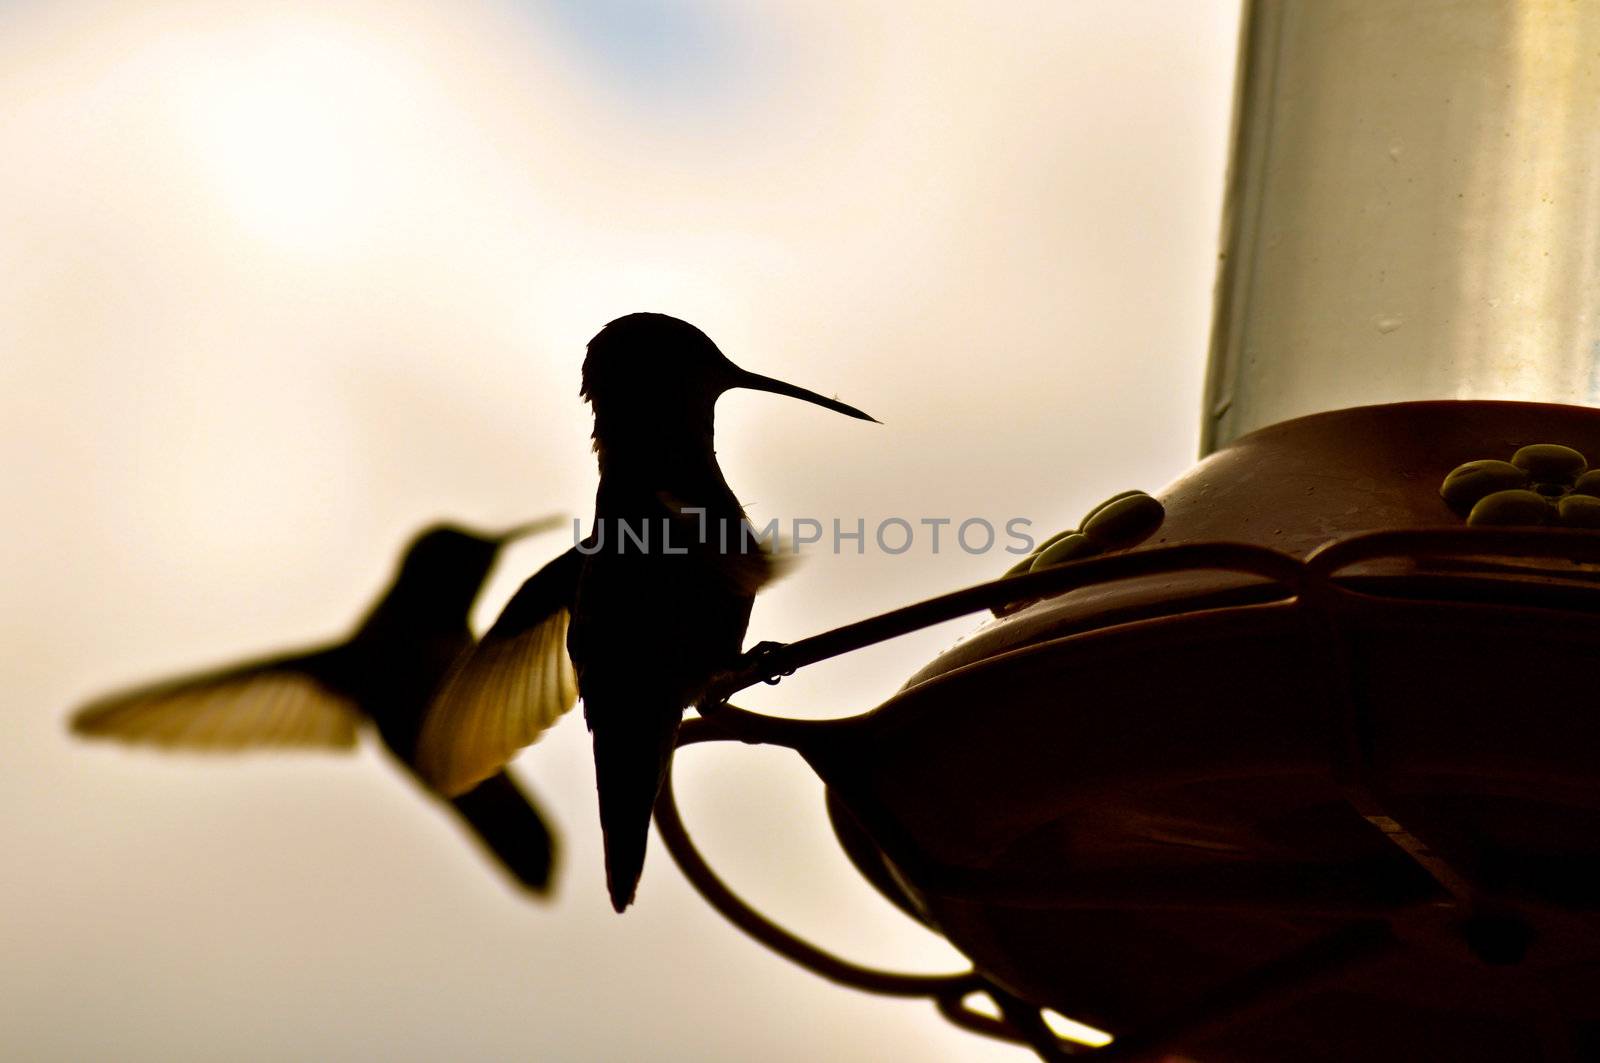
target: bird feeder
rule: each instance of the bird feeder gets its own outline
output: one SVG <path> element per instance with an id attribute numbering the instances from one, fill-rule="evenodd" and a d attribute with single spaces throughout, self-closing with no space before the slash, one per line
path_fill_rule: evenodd
<path id="1" fill-rule="evenodd" d="M 944 976 L 895 975 L 842 962 L 764 920 L 721 883 L 688 839 L 668 783 L 656 813 L 669 849 L 704 896 L 750 935 L 828 978 L 874 992 L 927 997 L 959 1025 L 1029 1045 L 1044 1059 L 1561 1061 L 1600 1057 L 1600 712 L 1593 675 L 1600 639 L 1600 329 L 1600 8 L 1562 3 L 1255 0 L 1247 4 L 1201 462 L 1157 494 L 1115 498 L 1013 575 L 770 651 L 716 689 L 681 740 L 778 743 L 796 750 L 827 785 L 827 809 L 844 853 L 880 893 L 969 956 L 972 970 Z M 740 687 L 956 616 L 985 609 L 995 616 L 868 714 L 824 723 L 775 719 L 727 704 Z"/>

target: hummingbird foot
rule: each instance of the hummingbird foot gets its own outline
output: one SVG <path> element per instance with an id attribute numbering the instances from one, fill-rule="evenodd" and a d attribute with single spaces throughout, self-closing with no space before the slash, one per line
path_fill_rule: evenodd
<path id="1" fill-rule="evenodd" d="M 744 675 L 759 676 L 763 682 L 769 685 L 777 685 L 783 677 L 794 674 L 795 668 L 780 669 L 772 659 L 775 654 L 785 648 L 788 644 L 775 641 L 762 641 L 743 654 L 736 670 Z"/>
<path id="2" fill-rule="evenodd" d="M 711 718 L 727 715 L 721 710 L 730 709 L 737 714 L 744 711 L 727 704 L 727 697 L 759 680 L 770 685 L 777 685 L 783 676 L 794 674 L 795 668 L 785 668 L 773 657 L 780 651 L 787 648 L 787 644 L 771 641 L 763 641 L 739 657 L 729 669 L 716 673 L 706 684 L 693 705 L 702 717 Z"/>

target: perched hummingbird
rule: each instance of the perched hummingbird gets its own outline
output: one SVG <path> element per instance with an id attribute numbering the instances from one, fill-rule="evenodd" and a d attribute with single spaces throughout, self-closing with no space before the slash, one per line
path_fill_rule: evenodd
<path id="1" fill-rule="evenodd" d="M 555 526 L 561 518 L 549 518 L 491 536 L 444 524 L 423 530 L 409 543 L 394 580 L 347 640 L 175 679 L 98 699 L 73 715 L 70 729 L 80 735 L 177 748 L 226 751 L 266 748 L 354 748 L 359 724 L 370 720 L 386 747 L 412 773 L 423 715 L 454 664 L 473 643 L 467 616 L 504 543 Z M 442 798 L 519 885 L 538 894 L 549 891 L 553 838 L 535 804 L 508 773 L 488 773 L 474 788 Z"/>
<path id="2" fill-rule="evenodd" d="M 580 394 L 591 404 L 600 476 L 593 528 L 586 539 L 527 580 L 451 681 L 424 723 L 418 768 L 442 793 L 456 792 L 495 772 L 573 704 L 561 682 L 573 665 L 591 733 L 610 898 L 619 913 L 633 900 L 645 853 L 651 815 L 683 713 L 715 675 L 737 665 L 755 594 L 773 576 L 774 562 L 748 524 L 715 459 L 713 431 L 715 401 L 726 391 L 744 387 L 798 398 L 859 419 L 874 420 L 853 407 L 735 366 L 699 328 L 667 315 L 640 312 L 610 322 L 588 343 Z"/>

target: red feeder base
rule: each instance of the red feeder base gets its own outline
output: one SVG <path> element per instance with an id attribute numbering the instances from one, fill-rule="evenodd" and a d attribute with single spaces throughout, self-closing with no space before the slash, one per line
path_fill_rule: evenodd
<path id="1" fill-rule="evenodd" d="M 1600 533 L 1558 528 L 1472 529 L 1439 495 L 1445 477 L 1466 461 L 1509 458 L 1525 444 L 1558 443 L 1600 459 L 1600 410 L 1518 403 L 1435 402 L 1352 409 L 1300 419 L 1253 433 L 1207 459 L 1161 494 L 1166 520 L 1139 546 L 1064 566 L 1083 575 L 1070 589 L 1016 606 L 922 670 L 897 697 L 862 718 L 794 729 L 792 743 L 828 784 L 836 832 L 857 866 L 884 894 L 950 939 L 995 987 L 1113 1033 L 1096 1058 L 1158 1058 L 1166 1051 L 1205 1061 L 1600 1059 L 1600 718 L 1593 662 L 1600 657 Z M 1546 485 L 1538 473 L 1528 487 L 1554 500 L 1569 487 Z"/>

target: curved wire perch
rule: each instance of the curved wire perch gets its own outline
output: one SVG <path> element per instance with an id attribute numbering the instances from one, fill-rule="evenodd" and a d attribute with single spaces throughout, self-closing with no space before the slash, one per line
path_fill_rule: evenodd
<path id="1" fill-rule="evenodd" d="M 687 835 L 675 798 L 673 770 L 669 764 L 654 814 L 667 849 L 686 878 L 718 912 L 758 942 L 826 979 L 854 988 L 885 995 L 937 997 L 952 992 L 963 994 L 986 988 L 982 978 L 973 970 L 941 975 L 910 975 L 883 971 L 851 963 L 808 943 L 761 916 L 725 885 L 705 861 Z M 706 721 L 686 721 L 679 735 L 679 748 L 704 742 L 740 740 L 719 726 L 701 726 Z"/>
<path id="2" fill-rule="evenodd" d="M 1071 562 L 1039 571 L 985 582 L 754 654 L 742 668 L 715 679 L 703 698 L 713 716 L 724 699 L 757 683 L 770 681 L 803 667 L 984 610 L 1056 594 L 1088 585 L 1193 569 L 1208 569 L 1253 574 L 1282 583 L 1290 595 L 1297 589 L 1304 569 L 1299 560 L 1266 547 L 1224 542 L 1203 542 L 1160 547 L 1136 552 Z M 780 720 L 739 710 L 745 722 Z"/>
<path id="3" fill-rule="evenodd" d="M 1342 569 L 1362 561 L 1388 557 L 1418 558 L 1459 555 L 1504 555 L 1568 560 L 1577 563 L 1600 563 L 1600 533 L 1594 530 L 1535 527 L 1511 528 L 1476 527 L 1428 529 L 1398 529 L 1373 532 L 1332 541 L 1312 552 L 1304 564 L 1312 579 L 1332 579 Z"/>
<path id="4" fill-rule="evenodd" d="M 1308 579 L 1324 581 L 1351 564 L 1384 556 L 1423 556 L 1483 552 L 1578 559 L 1600 563 L 1600 532 L 1576 529 L 1517 529 L 1454 527 L 1386 530 L 1360 534 L 1330 542 L 1303 560 L 1267 547 L 1222 541 L 1179 544 L 1071 562 L 1038 571 L 985 582 L 754 654 L 743 667 L 713 680 L 703 698 L 711 716 L 729 696 L 753 685 L 793 673 L 797 669 L 976 612 L 1051 595 L 1094 584 L 1195 569 L 1241 572 L 1273 580 L 1283 585 L 1287 596 L 1298 593 Z M 794 722 L 737 709 L 739 720 L 753 728 Z M 792 745 L 800 732 L 785 732 L 777 744 Z"/>
<path id="5" fill-rule="evenodd" d="M 1031 1047 L 1043 1060 L 1054 1061 L 1082 1052 L 1082 1046 L 1056 1038 L 1043 1023 L 1042 1013 L 1031 1005 L 1022 1005 L 974 969 L 946 974 L 918 975 L 886 971 L 846 961 L 801 939 L 759 914 L 721 881 L 690 840 L 675 799 L 673 768 L 669 765 L 655 809 L 655 819 L 668 852 L 688 881 L 716 911 L 754 940 L 813 973 L 843 986 L 884 995 L 929 998 L 950 1022 L 970 1031 Z M 680 731 L 678 748 L 706 742 L 743 740 L 717 720 L 689 720 Z M 972 993 L 983 993 L 1002 1003 L 1004 1019 L 997 1019 L 969 1009 L 964 1002 Z"/>
<path id="6" fill-rule="evenodd" d="M 698 723 L 716 724 L 723 739 L 752 744 L 772 745 L 799 750 L 828 730 L 838 721 L 785 718 L 749 711 L 721 699 L 710 701 L 704 699 L 694 707 L 703 719 L 687 721 L 686 726 Z"/>

